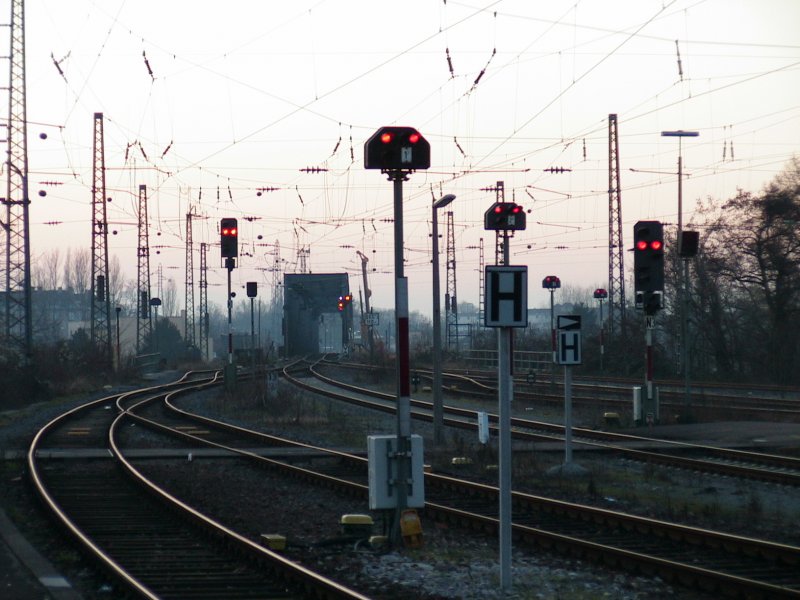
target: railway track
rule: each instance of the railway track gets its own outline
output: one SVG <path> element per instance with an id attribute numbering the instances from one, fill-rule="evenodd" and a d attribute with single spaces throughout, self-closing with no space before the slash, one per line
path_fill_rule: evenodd
<path id="1" fill-rule="evenodd" d="M 670 467 L 767 482 L 788 486 L 800 486 L 800 458 L 759 452 L 672 441 L 642 436 L 573 427 L 573 443 L 576 448 L 591 448 L 614 453 L 632 460 Z M 340 381 L 325 375 L 315 366 L 308 366 L 308 371 L 318 380 L 330 386 L 352 392 L 358 396 L 341 394 L 340 399 L 379 410 L 394 411 L 395 396 Z M 511 421 L 513 438 L 523 441 L 564 443 L 564 429 L 562 425 L 515 417 Z M 477 431 L 477 410 L 448 405 L 445 409 L 445 425 Z M 432 421 L 432 402 L 411 399 L 412 417 L 427 421 Z M 295 379 L 293 383 L 307 390 L 335 397 L 337 392 Z M 489 413 L 490 427 L 496 431 L 497 415 Z"/>
<path id="2" fill-rule="evenodd" d="M 514 510 L 514 536 L 518 543 L 536 545 L 652 575 L 658 575 L 667 580 L 732 597 L 763 598 L 800 598 L 800 548 L 776 543 L 702 529 L 516 492 L 513 496 Z M 212 418 L 180 409 L 171 398 L 167 406 L 172 413 L 150 409 L 136 419 L 164 434 L 179 436 L 184 443 L 205 444 L 234 453 L 267 467 L 319 482 L 323 486 L 367 498 L 367 461 L 362 457 L 307 445 L 221 422 Z M 478 529 L 494 534 L 497 529 L 497 489 L 492 486 L 428 472 L 425 477 L 426 497 L 425 516 Z M 301 465 L 294 464 L 291 458 L 264 457 L 251 450 L 254 445 L 292 447 L 328 454 L 330 459 Z"/>
<path id="3" fill-rule="evenodd" d="M 28 453 L 28 465 L 35 489 L 49 511 L 79 545 L 102 564 L 115 580 L 117 597 L 131 595 L 154 600 L 163 599 L 314 598 L 365 598 L 359 594 L 254 543 L 190 507 L 145 478 L 126 457 L 126 450 L 118 441 L 120 430 L 131 423 L 129 411 L 164 397 L 167 393 L 213 385 L 217 378 L 209 376 L 196 381 L 187 380 L 96 400 L 72 410 L 51 421 L 36 434 Z"/>
<path id="4" fill-rule="evenodd" d="M 740 385 L 704 384 L 693 384 L 691 395 L 691 411 L 694 416 L 705 420 L 740 419 L 778 420 L 785 422 L 800 422 L 800 390 L 766 385 L 763 391 L 749 391 Z M 605 411 L 615 411 L 622 415 L 630 412 L 632 404 L 632 387 L 643 382 L 630 379 L 576 377 L 573 381 L 573 405 Z M 452 370 L 443 373 L 444 390 L 479 399 L 496 399 L 497 373 L 492 371 L 460 370 Z M 556 380 L 554 389 L 549 382 L 540 380 L 532 384 L 528 383 L 524 374 L 518 374 L 515 378 L 515 400 L 560 405 L 564 399 L 560 381 Z M 674 382 L 658 382 L 661 412 L 671 419 L 681 417 L 687 410 L 684 390 L 681 384 Z M 363 370 L 368 369 L 379 370 L 384 368 L 357 364 L 326 361 L 329 365 L 347 369 Z M 415 373 L 428 382 L 432 381 L 432 371 L 425 369 L 415 369 Z"/>

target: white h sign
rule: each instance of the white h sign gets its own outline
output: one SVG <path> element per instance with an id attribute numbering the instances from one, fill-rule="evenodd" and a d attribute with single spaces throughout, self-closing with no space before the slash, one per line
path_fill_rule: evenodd
<path id="1" fill-rule="evenodd" d="M 485 291 L 486 305 L 484 319 L 485 327 L 527 327 L 527 266 L 506 266 L 494 265 L 485 267 Z"/>
<path id="2" fill-rule="evenodd" d="M 557 317 L 558 339 L 557 363 L 563 365 L 570 365 L 581 364 L 582 360 L 581 353 L 581 317 L 577 315 L 564 316 L 560 315 Z"/>

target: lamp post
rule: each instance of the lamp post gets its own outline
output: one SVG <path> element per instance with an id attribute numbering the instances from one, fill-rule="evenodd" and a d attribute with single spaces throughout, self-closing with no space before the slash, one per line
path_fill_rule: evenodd
<path id="1" fill-rule="evenodd" d="M 603 371 L 604 349 L 604 333 L 603 310 L 603 300 L 608 297 L 608 291 L 602 288 L 599 288 L 594 291 L 593 297 L 599 301 L 600 319 L 600 366 L 601 372 Z"/>
<path id="2" fill-rule="evenodd" d="M 448 194 L 432 203 L 432 247 L 433 307 L 433 380 L 432 384 L 433 400 L 433 414 L 434 440 L 437 445 L 443 443 L 443 410 L 442 385 L 442 366 L 440 288 L 438 237 L 438 210 L 447 206 L 457 197 L 452 194 Z"/>
<path id="3" fill-rule="evenodd" d="M 121 366 L 120 343 L 120 314 L 123 309 L 119 306 L 115 308 L 116 316 L 116 348 L 117 370 L 119 370 Z"/>
<path id="4" fill-rule="evenodd" d="M 679 287 L 681 291 L 681 322 L 682 356 L 684 383 L 684 403 L 688 412 L 691 402 L 690 374 L 689 365 L 688 322 L 688 258 L 683 259 L 682 280 Z M 700 132 L 694 131 L 675 130 L 661 132 L 662 137 L 677 137 L 679 141 L 678 164 L 678 226 L 677 239 L 681 240 L 683 232 L 682 207 L 682 179 L 683 175 L 682 162 L 682 138 L 687 137 L 698 137 Z"/>

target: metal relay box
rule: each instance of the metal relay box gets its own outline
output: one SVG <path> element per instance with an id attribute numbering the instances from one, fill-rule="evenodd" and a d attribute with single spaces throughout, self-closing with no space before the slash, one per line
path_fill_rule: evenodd
<path id="1" fill-rule="evenodd" d="M 394 482 L 397 478 L 397 438 L 393 435 L 375 435 L 368 437 L 368 458 L 369 504 L 369 510 L 392 509 L 397 507 L 397 495 Z M 407 508 L 419 508 L 424 507 L 424 476 L 423 453 L 423 438 L 418 435 L 410 435 L 411 457 L 411 470 L 407 496 Z"/>

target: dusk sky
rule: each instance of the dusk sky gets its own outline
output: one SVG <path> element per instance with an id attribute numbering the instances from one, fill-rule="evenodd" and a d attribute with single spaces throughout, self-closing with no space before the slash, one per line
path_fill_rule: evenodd
<path id="1" fill-rule="evenodd" d="M 661 137 L 662 130 L 698 130 L 698 138 L 684 139 L 684 222 L 690 222 L 697 199 L 727 200 L 739 188 L 758 193 L 800 149 L 800 3 L 795 0 L 600 0 L 542 2 L 527 0 L 457 2 L 450 0 L 269 2 L 30 0 L 26 1 L 27 103 L 33 261 L 55 248 L 90 248 L 93 113 L 104 113 L 105 150 L 111 254 L 120 258 L 126 278 L 136 279 L 138 185 L 148 186 L 153 295 L 158 265 L 177 285 L 183 306 L 185 214 L 194 211 L 194 243 L 214 243 L 209 254 L 210 301 L 223 304 L 225 271 L 220 267 L 218 225 L 221 217 L 239 218 L 242 257 L 233 285 L 258 280 L 260 297 L 269 300 L 277 247 L 286 272 L 294 272 L 302 249 L 312 273 L 348 272 L 356 299 L 361 285 L 359 250 L 368 257 L 374 306 L 392 308 L 394 281 L 392 184 L 381 173 L 363 169 L 363 143 L 383 124 L 416 127 L 432 145 L 432 168 L 412 174 L 404 187 L 405 252 L 411 310 L 431 314 L 431 201 L 452 192 L 459 301 L 477 303 L 480 238 L 488 265 L 494 262 L 494 233 L 483 231 L 483 214 L 496 197 L 485 189 L 503 180 L 506 198 L 529 209 L 527 230 L 513 237 L 511 263 L 529 266 L 529 306 L 546 306 L 549 296 L 539 285 L 545 274 L 559 275 L 564 286 L 608 286 L 608 114 L 618 114 L 624 237 L 629 246 L 633 224 L 642 218 L 677 223 L 677 139 Z M 440 212 L 443 291 L 446 211 Z"/>

